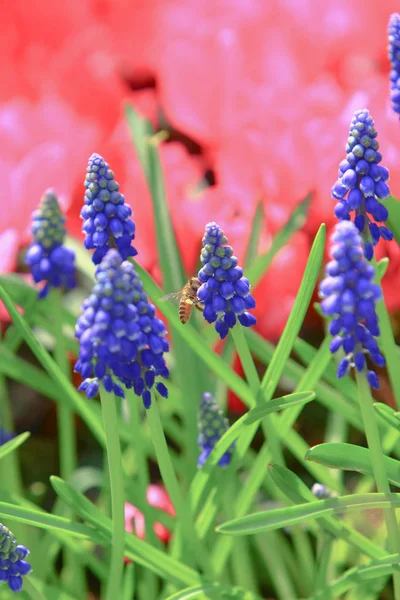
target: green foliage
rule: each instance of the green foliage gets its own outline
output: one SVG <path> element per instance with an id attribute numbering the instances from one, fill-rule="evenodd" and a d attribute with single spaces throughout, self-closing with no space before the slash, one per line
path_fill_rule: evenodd
<path id="1" fill-rule="evenodd" d="M 158 148 L 160 136 L 128 106 L 126 115 L 132 139 L 152 197 L 162 288 L 139 264 L 135 264 L 146 291 L 167 322 L 171 335 L 169 399 L 154 397 L 152 409 L 147 413 L 133 393 L 109 406 L 84 398 L 75 388 L 71 366 L 79 349 L 73 333 L 80 303 L 93 285 L 94 267 L 87 252 L 74 240 L 68 242 L 76 250 L 80 289 L 39 301 L 36 290 L 18 275 L 0 275 L 0 296 L 12 320 L 0 342 L 0 426 L 11 426 L 12 381 L 58 410 L 58 446 L 40 448 L 44 441 L 34 432 L 24 432 L 0 447 L 0 522 L 17 531 L 20 544 L 29 544 L 34 571 L 27 579 L 21 598 L 83 600 L 100 587 L 99 598 L 119 597 L 123 600 L 187 600 L 194 598 L 257 600 L 264 598 L 314 600 L 363 597 L 367 585 L 369 599 L 392 598 L 389 580 L 398 576 L 399 553 L 393 550 L 382 519 L 371 519 L 368 509 L 391 510 L 400 507 L 400 494 L 390 492 L 389 483 L 400 487 L 400 413 L 381 402 L 373 404 L 359 393 L 363 386 L 349 377 L 338 380 L 327 337 L 313 346 L 300 336 L 325 256 L 325 225 L 319 227 L 287 325 L 276 345 L 254 331 L 235 328 L 223 347 L 216 350 L 215 330 L 196 317 L 182 327 L 175 306 L 161 299 L 165 293 L 180 289 L 187 278 L 169 211 Z M 202 392 L 217 390 L 216 399 L 226 406 L 228 392 L 235 394 L 245 405 L 244 414 L 238 417 L 219 440 L 201 469 L 197 469 L 197 411 Z M 311 196 L 306 197 L 271 243 L 269 251 L 262 255 L 258 254 L 265 217 L 260 202 L 255 213 L 245 261 L 246 274 L 255 288 L 280 250 L 305 223 Z M 390 385 L 398 408 L 400 400 L 399 352 L 385 305 L 382 301 L 378 309 Z M 123 531 L 121 516 L 126 501 L 144 513 L 145 537 Z M 163 481 L 176 511 L 173 516 L 147 502 L 148 484 Z M 390 226 L 400 243 L 398 200 L 389 200 Z M 316 480 L 330 489 L 331 497 L 320 501 L 310 490 Z M 235 445 L 230 465 L 222 470 L 217 464 L 231 444 Z M 161 523 L 172 535 L 168 546 L 164 546 L 156 534 Z M 389 262 L 386 257 L 377 264 L 377 281 L 384 277 Z M 236 352 L 244 370 L 243 378 L 231 367 Z M 11 595 L 0 585 L 0 599 Z M 199 223 L 199 244 L 205 225 Z M 122 555 L 132 562 L 123 564 Z"/>

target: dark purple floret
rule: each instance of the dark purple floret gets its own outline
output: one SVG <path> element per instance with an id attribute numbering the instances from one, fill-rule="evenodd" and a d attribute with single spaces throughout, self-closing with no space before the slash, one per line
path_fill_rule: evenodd
<path id="1" fill-rule="evenodd" d="M 141 282 L 132 263 L 124 261 L 116 249 L 110 249 L 95 272 L 96 283 L 91 294 L 82 304 L 82 313 L 77 322 L 76 335 L 80 342 L 79 358 L 74 369 L 81 374 L 84 380 L 78 390 L 86 392 L 87 397 L 92 397 L 98 394 L 100 382 L 108 392 L 114 392 L 117 396 L 124 397 L 124 386 L 129 389 L 133 388 L 136 394 L 141 397 L 147 409 L 151 402 L 150 391 L 154 384 L 160 395 L 167 397 L 168 393 L 164 383 L 155 380 L 159 377 L 167 378 L 169 373 L 165 363 L 164 353 L 168 351 L 168 342 L 165 337 L 167 332 L 162 321 L 155 316 L 154 306 L 149 303 Z"/>
<path id="2" fill-rule="evenodd" d="M 204 307 L 203 317 L 210 323 L 215 323 L 215 328 L 222 340 L 228 333 L 230 328 L 233 328 L 237 321 L 243 326 L 248 327 L 252 326 L 256 323 L 256 319 L 248 310 L 255 308 L 255 300 L 250 293 L 251 287 L 247 278 L 243 276 L 243 269 L 237 265 L 237 259 L 233 254 L 232 248 L 227 245 L 228 241 L 220 227 L 216 223 L 212 222 L 206 225 L 201 254 L 202 267 L 197 275 L 202 284 L 197 293 L 199 299 Z"/>
<path id="3" fill-rule="evenodd" d="M 353 366 L 358 372 L 365 372 L 371 387 L 376 388 L 380 387 L 375 371 L 367 370 L 366 363 L 367 354 L 375 365 L 384 367 L 385 359 L 381 353 L 376 339 L 380 334 L 375 306 L 381 295 L 381 288 L 373 282 L 375 271 L 374 267 L 365 260 L 362 249 L 362 239 L 356 226 L 350 221 L 341 221 L 336 226 L 331 239 L 333 243 L 331 250 L 332 259 L 326 266 L 326 276 L 320 284 L 321 309 L 324 314 L 333 318 L 330 324 L 330 332 L 333 337 L 330 347 L 332 354 L 342 348 L 345 355 L 338 365 L 337 378 L 344 377 Z"/>
<path id="4" fill-rule="evenodd" d="M 391 15 L 389 22 L 388 35 L 389 47 L 388 45 L 389 59 L 391 64 L 390 79 L 390 93 L 393 110 L 400 115 L 400 16 L 397 12 Z"/>
<path id="5" fill-rule="evenodd" d="M 222 411 L 213 397 L 209 392 L 203 393 L 198 415 L 198 428 L 199 432 L 198 439 L 198 445 L 200 450 L 200 454 L 198 458 L 198 468 L 202 467 L 213 449 L 215 445 L 229 428 L 229 422 L 224 416 Z M 234 448 L 234 443 L 220 459 L 218 463 L 219 467 L 225 467 L 230 464 L 232 453 Z"/>
<path id="6" fill-rule="evenodd" d="M 101 156 L 93 153 L 89 160 L 85 182 L 86 190 L 84 200 L 85 204 L 80 212 L 83 220 L 82 230 L 85 234 L 84 244 L 86 248 L 95 250 L 92 259 L 95 264 L 99 264 L 109 249 L 116 248 L 124 260 L 137 254 L 136 250 L 132 245 L 135 235 L 135 226 L 131 218 L 132 211 L 129 205 L 125 203 L 124 195 L 119 192 L 119 184 L 115 181 L 113 172 Z"/>
<path id="7" fill-rule="evenodd" d="M 0 583 L 7 583 L 10 589 L 14 592 L 20 592 L 23 586 L 23 576 L 26 576 L 31 570 L 31 566 L 25 559 L 29 553 L 27 548 L 18 544 L 12 532 L 6 527 L 0 523 Z"/>
<path id="8" fill-rule="evenodd" d="M 0 427 L 0 446 L 4 445 L 5 444 L 15 437 L 15 434 L 11 432 L 9 432 L 3 428 Z"/>
<path id="9" fill-rule="evenodd" d="M 65 218 L 60 209 L 56 195 L 52 190 L 47 190 L 43 196 L 38 209 L 33 213 L 32 234 L 34 240 L 28 249 L 25 258 L 25 263 L 29 268 L 35 283 L 46 282 L 39 293 L 39 298 L 44 298 L 48 293 L 51 287 L 55 288 L 62 287 L 69 289 L 74 288 L 76 284 L 75 273 L 75 253 L 63 245 L 67 233 L 64 226 Z"/>
<path id="10" fill-rule="evenodd" d="M 362 236 L 364 253 L 367 260 L 371 260 L 374 252 L 374 246 L 378 243 L 380 238 L 387 240 L 393 239 L 393 233 L 384 225 L 377 225 L 385 222 L 388 217 L 388 209 L 380 202 L 389 197 L 390 191 L 387 181 L 389 177 L 388 169 L 379 164 L 383 158 L 378 150 L 379 146 L 374 122 L 366 109 L 355 112 L 350 128 L 349 136 L 346 148 L 347 155 L 339 167 L 338 179 L 332 189 L 332 197 L 338 201 L 335 207 L 335 215 L 340 220 L 350 220 L 354 210 L 354 222 Z"/>

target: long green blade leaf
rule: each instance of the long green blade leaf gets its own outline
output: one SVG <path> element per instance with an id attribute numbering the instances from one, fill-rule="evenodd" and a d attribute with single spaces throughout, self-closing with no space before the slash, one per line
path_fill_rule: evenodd
<path id="1" fill-rule="evenodd" d="M 357 494 L 313 502 L 303 505 L 295 506 L 260 512 L 233 520 L 225 523 L 216 528 L 218 532 L 233 535 L 248 535 L 290 526 L 311 519 L 317 519 L 324 516 L 333 514 L 344 509 L 348 510 L 376 508 L 386 508 L 392 505 L 395 506 L 400 506 L 400 494 Z"/>
<path id="2" fill-rule="evenodd" d="M 3 458 L 15 450 L 25 442 L 30 436 L 30 432 L 24 432 L 11 440 L 0 447 L 0 459 Z"/>

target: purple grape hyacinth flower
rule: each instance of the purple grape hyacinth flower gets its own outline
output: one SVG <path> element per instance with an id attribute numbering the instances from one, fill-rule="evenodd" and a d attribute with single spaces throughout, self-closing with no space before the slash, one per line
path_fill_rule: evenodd
<path id="1" fill-rule="evenodd" d="M 121 255 L 123 260 L 137 255 L 137 251 L 132 245 L 135 235 L 135 225 L 131 219 L 132 211 L 129 205 L 125 203 L 124 195 L 119 192 L 119 184 L 115 181 L 113 172 L 101 156 L 95 153 L 89 159 L 85 183 L 86 190 L 84 200 L 85 204 L 81 211 L 81 217 L 84 221 L 81 229 L 85 234 L 84 244 L 86 249 L 95 249 L 92 258 L 94 264 L 99 264 L 110 248 L 116 248 Z"/>
<path id="2" fill-rule="evenodd" d="M 321 305 L 322 313 L 333 318 L 329 327 L 330 334 L 334 336 L 330 345 L 330 349 L 333 354 L 342 348 L 346 356 L 339 363 L 337 373 L 338 378 L 345 376 L 353 366 L 360 372 L 366 372 L 368 382 L 372 388 L 379 389 L 379 383 L 375 371 L 366 369 L 366 355 L 369 355 L 374 364 L 378 366 L 385 366 L 385 359 L 381 353 L 376 339 L 380 334 L 375 306 L 377 300 L 381 298 L 381 288 L 373 282 L 375 271 L 374 267 L 365 260 L 362 249 L 362 239 L 356 226 L 350 221 L 340 221 L 336 226 L 331 239 L 333 243 L 331 250 L 332 259 L 326 266 L 326 276 L 320 284 L 319 293 L 322 300 Z"/>
<path id="3" fill-rule="evenodd" d="M 247 278 L 243 276 L 243 269 L 237 265 L 237 259 L 233 254 L 232 246 L 227 245 L 228 240 L 219 226 L 214 221 L 206 225 L 201 254 L 202 267 L 197 275 L 202 284 L 196 294 L 204 307 L 203 317 L 210 323 L 215 322 L 215 328 L 222 339 L 226 337 L 230 328 L 234 327 L 237 321 L 243 326 L 250 327 L 256 323 L 256 317 L 247 311 L 255 307 L 255 300 L 250 293 L 251 285 Z"/>
<path id="4" fill-rule="evenodd" d="M 391 64 L 390 79 L 390 93 L 393 111 L 400 115 L 400 16 L 397 12 L 390 16 L 388 31 L 388 38 L 389 44 L 388 48 L 389 52 L 389 59 Z"/>
<path id="5" fill-rule="evenodd" d="M 202 397 L 198 415 L 198 428 L 199 432 L 198 439 L 198 444 L 200 451 L 197 464 L 198 468 L 202 467 L 213 449 L 215 445 L 229 428 L 229 422 L 224 416 L 222 411 L 215 400 L 211 393 L 205 392 Z M 229 465 L 231 460 L 232 454 L 234 447 L 234 442 L 220 459 L 218 463 L 219 467 L 225 467 Z"/>
<path id="6" fill-rule="evenodd" d="M 24 546 L 18 544 L 12 532 L 0 522 L 0 583 L 7 583 L 10 589 L 14 592 L 20 592 L 23 586 L 23 581 L 22 577 L 28 574 L 31 570 L 31 566 L 25 559 L 29 553 L 28 549 Z"/>
<path id="7" fill-rule="evenodd" d="M 356 111 L 352 120 L 346 150 L 346 159 L 342 161 L 339 167 L 338 179 L 332 189 L 332 197 L 338 201 L 335 207 L 335 215 L 340 220 L 350 220 L 350 212 L 355 211 L 354 222 L 362 236 L 364 254 L 367 260 L 371 260 L 374 253 L 374 246 L 378 243 L 380 238 L 387 240 L 393 240 L 393 234 L 387 226 L 376 224 L 385 222 L 388 217 L 388 209 L 380 202 L 390 196 L 390 190 L 387 181 L 389 177 L 388 169 L 381 165 L 382 155 L 378 150 L 377 131 L 367 109 Z"/>
<path id="8" fill-rule="evenodd" d="M 96 281 L 91 294 L 82 304 L 82 313 L 77 322 L 76 335 L 80 343 L 79 358 L 74 369 L 81 374 L 84 380 L 78 391 L 85 391 L 87 398 L 97 395 L 100 382 L 108 392 L 113 392 L 120 397 L 124 397 L 123 385 L 128 389 L 133 388 L 136 394 L 141 397 L 146 408 L 150 407 L 151 399 L 150 391 L 154 384 L 159 394 L 167 398 L 168 392 L 164 383 L 155 381 L 157 377 L 168 377 L 169 373 L 165 363 L 164 354 L 169 349 L 165 327 L 162 321 L 155 317 L 155 307 L 149 303 L 133 264 L 124 260 L 116 249 L 110 249 L 96 270 L 95 277 Z"/>
<path id="9" fill-rule="evenodd" d="M 64 246 L 66 231 L 64 226 L 65 218 L 62 213 L 56 195 L 53 190 L 47 190 L 42 197 L 39 207 L 33 214 L 32 233 L 34 240 L 28 249 L 25 258 L 25 263 L 29 268 L 35 283 L 46 282 L 39 294 L 40 299 L 46 297 L 51 287 L 55 288 L 62 287 L 69 289 L 76 287 L 75 253 L 70 249 Z"/>

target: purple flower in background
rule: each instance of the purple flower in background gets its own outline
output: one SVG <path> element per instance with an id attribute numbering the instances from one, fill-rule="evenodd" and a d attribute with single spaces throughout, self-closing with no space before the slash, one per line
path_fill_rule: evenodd
<path id="1" fill-rule="evenodd" d="M 362 236 L 364 254 L 367 259 L 371 261 L 374 251 L 374 247 L 378 242 L 380 238 L 387 240 L 393 239 L 393 233 L 384 224 L 380 226 L 376 223 L 384 223 L 388 217 L 388 209 L 380 202 L 390 196 L 390 190 L 387 184 L 389 173 L 385 167 L 378 164 L 382 161 L 382 156 L 378 149 L 377 133 L 372 119 L 367 109 L 363 109 L 355 112 L 350 128 L 349 136 L 346 148 L 346 159 L 342 161 L 339 167 L 338 179 L 332 190 L 332 197 L 338 201 L 335 207 L 335 216 L 341 220 L 350 220 L 350 214 L 353 210 L 355 214 L 354 222 Z"/>
<path id="2" fill-rule="evenodd" d="M 92 259 L 95 264 L 99 264 L 110 248 L 116 248 L 124 260 L 137 254 L 136 250 L 132 245 L 135 235 L 135 225 L 131 219 L 132 211 L 129 205 L 125 203 L 124 195 L 119 192 L 119 184 L 115 181 L 113 172 L 101 156 L 93 153 L 89 160 L 85 182 L 86 190 L 84 200 L 85 204 L 82 208 L 81 216 L 84 221 L 81 229 L 85 234 L 84 246 L 88 249 L 95 249 Z"/>
<path id="3" fill-rule="evenodd" d="M 5 429 L 0 427 L 0 446 L 4 445 L 5 444 L 15 437 L 15 434 L 11 432 L 9 432 Z"/>
<path id="4" fill-rule="evenodd" d="M 374 267 L 365 260 L 363 255 L 361 235 L 352 221 L 341 221 L 336 226 L 331 239 L 333 243 L 331 250 L 332 259 L 326 266 L 326 277 L 322 280 L 319 290 L 322 298 L 321 307 L 323 313 L 333 318 L 328 329 L 333 337 L 330 347 L 332 354 L 342 348 L 346 356 L 340 361 L 337 372 L 337 378 L 344 377 L 353 366 L 360 372 L 366 371 L 367 378 L 371 387 L 380 388 L 376 373 L 366 368 L 366 355 L 378 366 L 385 365 L 385 360 L 379 349 L 376 339 L 380 334 L 375 307 L 376 302 L 381 296 L 381 288 L 373 282 L 375 271 Z"/>
<path id="5" fill-rule="evenodd" d="M 46 282 L 39 294 L 39 298 L 44 298 L 48 293 L 51 287 L 57 288 L 62 286 L 68 289 L 74 288 L 76 284 L 75 275 L 75 253 L 63 245 L 66 233 L 64 225 L 65 219 L 60 209 L 56 194 L 51 190 L 47 190 L 42 198 L 38 209 L 33 213 L 32 234 L 34 240 L 28 249 L 25 258 L 25 263 L 29 268 L 35 283 Z"/>
<path id="6" fill-rule="evenodd" d="M 213 449 L 215 445 L 229 428 L 229 422 L 224 416 L 222 411 L 213 397 L 211 393 L 205 392 L 202 397 L 198 415 L 198 428 L 199 432 L 198 439 L 198 445 L 200 450 L 200 454 L 198 460 L 198 468 L 202 467 Z M 224 467 L 228 466 L 231 460 L 234 444 L 231 446 L 220 459 L 218 463 L 220 467 Z"/>
<path id="7" fill-rule="evenodd" d="M 146 408 L 150 407 L 151 399 L 150 391 L 154 384 L 159 394 L 167 398 L 168 392 L 166 387 L 161 381 L 155 382 L 157 377 L 168 377 L 169 373 L 165 363 L 164 354 L 169 349 L 165 327 L 161 320 L 155 317 L 155 307 L 149 303 L 141 282 L 132 263 L 123 260 L 117 249 L 110 249 L 96 270 L 95 277 L 96 281 L 91 294 L 82 304 L 82 313 L 78 319 L 76 327 L 76 335 L 80 343 L 79 358 L 74 369 L 81 374 L 84 380 L 78 390 L 86 392 L 87 398 L 97 395 L 100 382 L 108 392 L 113 392 L 119 396 L 124 397 L 122 384 L 127 388 L 133 388 L 136 394 L 141 397 Z"/>
<path id="8" fill-rule="evenodd" d="M 237 259 L 233 254 L 233 250 L 227 243 L 227 239 L 219 226 L 212 222 L 206 225 L 201 254 L 202 267 L 197 275 L 202 284 L 196 294 L 204 307 L 203 317 L 210 323 L 215 322 L 215 328 L 222 339 L 226 337 L 230 328 L 233 328 L 238 320 L 240 324 L 246 327 L 254 326 L 256 319 L 248 310 L 255 307 L 255 301 L 250 292 L 251 287 L 247 278 L 243 276 L 243 269 L 237 265 Z"/>
<path id="9" fill-rule="evenodd" d="M 10 589 L 14 592 L 20 592 L 23 586 L 23 581 L 22 577 L 28 574 L 31 570 L 31 566 L 25 559 L 29 553 L 27 548 L 18 544 L 12 532 L 6 527 L 0 523 L 0 583 L 7 583 Z"/>
<path id="10" fill-rule="evenodd" d="M 391 64 L 390 79 L 390 95 L 394 112 L 400 114 L 400 16 L 397 12 L 391 15 L 389 22 L 388 34 L 389 46 L 388 48 L 389 52 L 389 59 Z"/>

